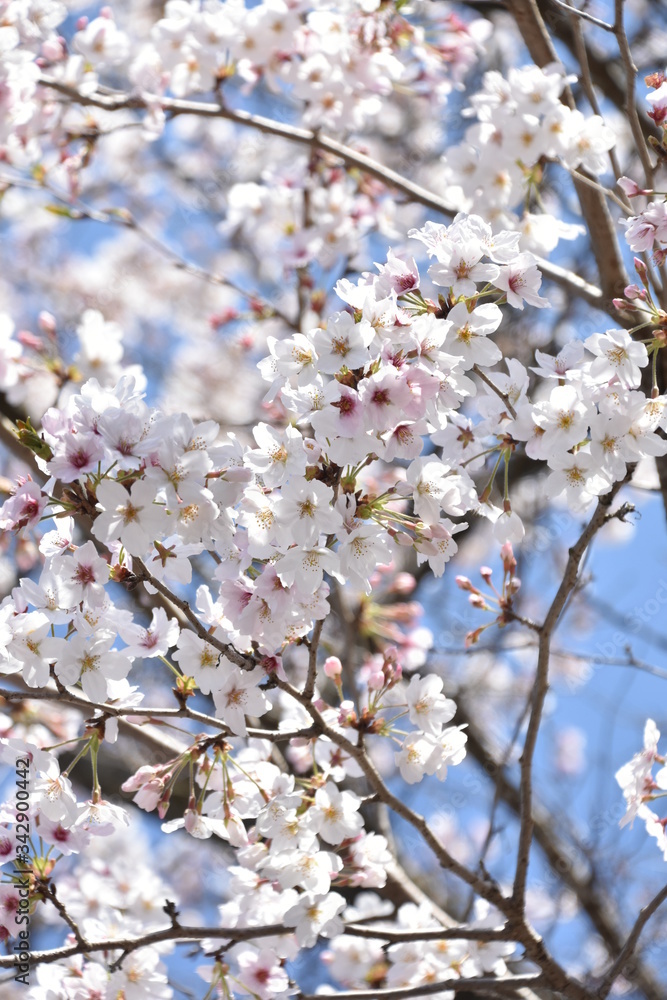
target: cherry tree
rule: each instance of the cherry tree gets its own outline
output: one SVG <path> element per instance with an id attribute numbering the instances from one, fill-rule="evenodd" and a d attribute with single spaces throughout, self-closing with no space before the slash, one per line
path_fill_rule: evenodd
<path id="1" fill-rule="evenodd" d="M 667 512 L 667 237 L 667 87 L 652 3 L 514 0 L 454 4 L 425 0 L 173 0 L 84 9 L 71 0 L 0 0 L 0 189 L 4 254 L 0 327 L 0 440 L 3 450 L 0 562 L 0 750 L 4 779 L 0 823 L 1 996 L 42 1000 L 133 1000 L 176 997 L 499 998 L 603 1000 L 611 994 L 658 1000 L 666 994 L 658 916 L 667 886 L 615 860 L 631 848 L 667 860 L 667 767 L 656 700 L 645 697 L 631 760 L 585 752 L 579 730 L 551 725 L 560 683 L 586 712 L 602 711 L 587 694 L 586 666 L 665 675 L 616 636 L 596 652 L 574 641 L 596 610 L 590 553 L 620 537 L 627 566 L 637 565 L 636 518 L 660 496 Z M 585 769 L 616 807 L 594 814 L 616 837 L 604 847 L 575 796 Z M 667 598 L 657 559 L 642 567 L 659 610 Z M 564 782 L 551 788 L 553 759 Z"/>

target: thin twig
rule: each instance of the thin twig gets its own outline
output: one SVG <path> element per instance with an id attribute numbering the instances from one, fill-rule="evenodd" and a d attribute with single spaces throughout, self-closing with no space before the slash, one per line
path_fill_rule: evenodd
<path id="1" fill-rule="evenodd" d="M 125 208 L 111 211 L 96 209 L 77 199 L 74 203 L 69 196 L 48 185 L 23 178 L 0 175 L 0 184 L 44 192 L 68 209 L 68 217 L 73 220 L 87 220 L 106 225 L 119 227 L 134 232 L 143 242 L 172 263 L 177 269 L 214 285 L 229 288 L 246 299 L 261 306 L 265 318 L 275 317 L 281 319 L 290 329 L 299 329 L 294 321 L 257 291 L 244 289 L 231 278 L 208 270 L 187 260 L 179 253 L 148 230 Z"/>
<path id="2" fill-rule="evenodd" d="M 232 645 L 221 641 L 207 630 L 192 610 L 188 602 L 176 596 L 159 580 L 150 573 L 143 562 L 138 558 L 133 559 L 133 572 L 137 579 L 148 583 L 172 604 L 179 609 L 192 626 L 197 635 L 224 655 L 236 665 L 245 670 L 252 670 L 259 662 L 252 656 L 241 653 Z"/>
<path id="3" fill-rule="evenodd" d="M 502 941 L 506 942 L 511 939 L 506 928 L 483 928 L 467 927 L 463 925 L 446 928 L 421 929 L 415 930 L 390 930 L 380 927 L 370 927 L 358 924 L 347 924 L 344 933 L 358 937 L 376 939 L 392 943 L 449 940 L 473 940 L 485 942 L 492 941 Z"/>
<path id="4" fill-rule="evenodd" d="M 127 720 L 129 724 L 139 727 L 144 724 L 133 720 L 141 718 L 146 720 L 146 724 L 151 724 L 154 719 L 189 719 L 215 728 L 230 736 L 235 736 L 226 724 L 210 715 L 192 709 L 187 706 L 180 708 L 144 707 L 140 705 L 129 707 L 117 706 L 112 704 L 91 702 L 83 696 L 73 692 L 66 688 L 62 691 L 46 689 L 39 689 L 24 691 L 15 691 L 5 688 L 0 688 L 0 698 L 10 702 L 18 702 L 30 700 L 42 700 L 68 704 L 86 711 L 97 711 L 106 716 Z M 283 731 L 254 728 L 248 728 L 248 736 L 274 742 L 284 742 L 294 739 L 308 739 L 316 735 L 317 730 L 313 726 L 300 729 Z"/>
<path id="5" fill-rule="evenodd" d="M 458 992 L 467 992 L 474 996 L 475 991 L 515 997 L 517 989 L 525 987 L 537 987 L 547 985 L 546 979 L 538 974 L 511 976 L 504 979 L 492 977 L 453 979 L 427 983 L 417 986 L 364 990 L 357 990 L 326 993 L 333 1000 L 410 1000 L 432 994 L 449 991 Z M 321 994 L 313 995 L 298 993 L 296 1000 L 321 1000 Z"/>
<path id="6" fill-rule="evenodd" d="M 650 191 L 653 187 L 653 177 L 654 171 L 645 141 L 635 101 L 635 81 L 637 73 L 624 24 L 624 0 L 615 0 L 615 19 L 613 29 L 618 45 L 625 72 L 626 82 L 626 103 L 625 110 L 629 121 L 637 152 L 643 167 L 645 178 L 645 187 Z"/>
<path id="7" fill-rule="evenodd" d="M 304 698 L 301 692 L 286 681 L 276 676 L 275 685 L 290 695 L 306 710 L 321 733 L 356 760 L 378 798 L 419 833 L 425 843 L 433 852 L 442 868 L 457 877 L 509 918 L 508 934 L 523 945 L 527 956 L 540 967 L 552 986 L 572 1000 L 591 1000 L 590 995 L 578 982 L 567 975 L 562 968 L 548 952 L 541 938 L 526 922 L 522 916 L 517 920 L 513 899 L 506 898 L 495 883 L 471 871 L 451 855 L 433 832 L 423 816 L 419 815 L 388 789 L 366 751 L 363 743 L 354 744 L 342 733 L 328 724 L 316 706 Z"/>
<path id="8" fill-rule="evenodd" d="M 647 906 L 642 909 L 618 957 L 604 977 L 596 993 L 600 1000 L 604 1000 L 610 991 L 617 977 L 622 973 L 625 966 L 635 949 L 643 928 L 651 917 L 667 898 L 667 886 L 666 884 Z"/>
<path id="9" fill-rule="evenodd" d="M 495 394 L 499 397 L 504 404 L 509 414 L 516 420 L 517 414 L 507 394 L 500 390 L 479 366 L 480 365 L 475 364 L 472 369 L 485 384 L 490 387 Z"/>
<path id="10" fill-rule="evenodd" d="M 247 941 L 268 936 L 292 934 L 292 930 L 281 924 L 276 924 L 242 928 L 222 928 L 218 926 L 195 927 L 171 926 L 139 936 L 71 944 L 52 949 L 31 952 L 29 959 L 31 965 L 50 963 L 63 960 L 79 954 L 120 951 L 128 954 L 138 949 L 169 941 L 199 941 L 209 938 L 232 942 Z M 1 956 L 0 961 L 0 968 L 10 968 L 15 964 L 14 956 Z"/>
<path id="11" fill-rule="evenodd" d="M 359 170 L 381 181 L 389 188 L 404 193 L 410 200 L 451 219 L 455 212 L 445 200 L 379 162 L 320 132 L 296 127 L 243 111 L 235 111 L 218 104 L 162 98 L 161 107 L 172 116 L 189 114 L 207 118 L 222 118 L 243 126 L 251 127 L 265 134 L 271 134 L 303 145 L 314 146 L 339 158 L 350 168 Z M 111 111 L 125 109 L 148 110 L 148 102 L 139 96 L 120 93 L 83 95 L 74 88 L 47 77 L 41 77 L 41 84 L 54 90 L 83 106 L 92 106 Z M 560 266 L 536 257 L 537 263 L 545 276 L 591 304 L 603 308 L 603 294 L 600 289 Z"/>
<path id="12" fill-rule="evenodd" d="M 578 584 L 580 564 L 589 545 L 597 532 L 608 519 L 610 506 L 624 484 L 625 480 L 616 483 L 610 492 L 599 499 L 594 513 L 575 545 L 570 549 L 567 565 L 559 587 L 548 610 L 540 630 L 536 675 L 534 683 L 532 708 L 520 763 L 521 774 L 520 783 L 521 802 L 519 842 L 513 892 L 513 901 L 518 913 L 524 913 L 527 875 L 534 823 L 532 803 L 533 793 L 533 758 L 547 692 L 551 638 L 558 624 L 569 597 Z"/>
<path id="13" fill-rule="evenodd" d="M 600 19 L 595 17 L 587 12 L 573 7 L 561 0 L 550 0 L 554 4 L 571 15 L 575 18 L 580 18 L 589 22 L 602 29 L 610 32 L 614 32 L 614 26 Z"/>
<path id="14" fill-rule="evenodd" d="M 324 624 L 324 619 L 320 619 L 316 621 L 310 641 L 308 670 L 307 679 L 303 691 L 303 696 L 309 700 L 311 700 L 314 694 L 317 671 L 317 657 L 320 640 Z"/>
<path id="15" fill-rule="evenodd" d="M 62 901 L 58 898 L 55 884 L 52 882 L 46 886 L 42 886 L 41 890 L 53 905 L 72 932 L 80 949 L 85 951 L 90 947 L 77 924 L 70 915 Z"/>

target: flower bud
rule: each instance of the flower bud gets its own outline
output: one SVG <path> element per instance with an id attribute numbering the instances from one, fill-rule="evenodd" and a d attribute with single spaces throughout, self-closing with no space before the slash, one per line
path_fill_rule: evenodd
<path id="1" fill-rule="evenodd" d="M 324 667 L 324 674 L 331 679 L 339 678 L 342 673 L 342 664 L 339 658 L 335 656 L 330 656 L 325 660 Z"/>
<path id="2" fill-rule="evenodd" d="M 379 672 L 375 671 L 369 674 L 367 682 L 368 688 L 371 690 L 381 690 L 385 685 L 385 678 L 384 673 L 380 670 Z"/>
<path id="3" fill-rule="evenodd" d="M 640 258 L 634 257 L 634 264 L 636 272 L 644 286 L 648 287 L 647 283 L 648 281 L 648 274 L 646 265 Z"/>
<path id="4" fill-rule="evenodd" d="M 40 353 L 44 350 L 44 344 L 41 338 L 29 331 L 25 330 L 20 330 L 17 334 L 17 339 L 22 345 Z"/>
<path id="5" fill-rule="evenodd" d="M 416 588 L 416 579 L 411 573 L 405 572 L 398 572 L 395 577 L 388 591 L 393 594 L 408 595 Z"/>
<path id="6" fill-rule="evenodd" d="M 516 567 L 517 563 L 513 553 L 512 544 L 508 541 L 503 544 L 500 554 L 502 559 L 505 572 L 512 573 Z"/>

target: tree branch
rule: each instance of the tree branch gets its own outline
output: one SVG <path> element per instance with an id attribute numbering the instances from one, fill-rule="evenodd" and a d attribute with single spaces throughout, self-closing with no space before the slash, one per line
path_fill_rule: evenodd
<path id="1" fill-rule="evenodd" d="M 451 979 L 414 986 L 384 989 L 358 990 L 327 993 L 333 1000 L 410 1000 L 445 991 L 461 992 L 466 991 L 476 991 L 506 996 L 513 996 L 518 988 L 546 985 L 544 978 L 538 974 L 512 976 L 502 979 L 494 977 L 482 977 L 466 979 Z M 313 995 L 299 993 L 296 1000 L 321 1000 L 321 994 Z"/>
<path id="2" fill-rule="evenodd" d="M 137 936 L 92 942 L 76 943 L 52 949 L 31 952 L 29 961 L 31 965 L 52 963 L 78 955 L 85 955 L 97 952 L 108 952 L 121 951 L 128 954 L 141 948 L 169 941 L 199 941 L 209 938 L 232 942 L 251 941 L 257 938 L 294 933 L 282 924 L 276 924 L 242 928 L 200 927 L 185 927 L 173 924 L 169 927 Z M 14 968 L 15 960 L 14 956 L 1 956 L 0 961 L 0 968 Z"/>
<path id="3" fill-rule="evenodd" d="M 405 194 L 409 200 L 430 209 L 447 218 L 452 218 L 455 213 L 448 203 L 433 193 L 379 162 L 320 132 L 296 127 L 243 111 L 236 111 L 219 104 L 161 98 L 160 106 L 173 117 L 186 114 L 207 118 L 222 118 L 243 126 L 254 128 L 263 133 L 273 135 L 311 147 L 316 147 L 339 158 L 350 168 L 358 169 L 382 182 L 388 187 Z M 47 77 L 41 77 L 41 84 L 54 90 L 83 106 L 91 106 L 110 111 L 126 109 L 133 110 L 147 110 L 150 102 L 138 96 L 120 93 L 83 95 L 74 88 Z M 600 308 L 605 308 L 603 292 L 574 273 L 536 256 L 537 263 L 544 275 L 576 296 Z"/>
<path id="4" fill-rule="evenodd" d="M 423 928 L 413 931 L 402 930 L 398 931 L 384 929 L 380 927 L 369 927 L 358 924 L 348 924 L 345 928 L 345 934 L 358 937 L 381 940 L 391 943 L 396 943 L 416 941 L 465 940 L 473 940 L 485 942 L 492 941 L 507 941 L 512 939 L 506 928 L 476 928 L 463 925 L 444 928 L 427 929 Z"/>
<path id="5" fill-rule="evenodd" d="M 206 629 L 192 610 L 188 602 L 176 596 L 160 581 L 149 572 L 145 565 L 139 558 L 135 557 L 133 561 L 133 574 L 140 580 L 148 583 L 182 613 L 190 624 L 197 635 L 227 657 L 230 661 L 244 670 L 251 670 L 258 665 L 258 661 L 252 656 L 242 654 L 232 645 L 221 641 Z"/>
<path id="6" fill-rule="evenodd" d="M 601 192 L 588 186 L 575 176 L 574 184 L 589 235 L 592 249 L 597 263 L 605 310 L 612 310 L 612 298 L 621 296 L 628 280 L 617 237 L 616 229 L 605 199 Z M 520 32 L 536 65 L 542 67 L 559 60 L 536 0 L 508 0 L 508 6 L 515 19 Z M 575 104 L 570 88 L 566 86 L 561 100 L 574 110 Z"/>
<path id="7" fill-rule="evenodd" d="M 618 957 L 604 977 L 599 987 L 596 995 L 600 997 L 600 1000 L 605 1000 L 611 989 L 616 979 L 622 972 L 635 949 L 642 931 L 647 922 L 667 898 L 667 886 L 666 884 L 647 906 L 642 909 Z"/>
<path id="8" fill-rule="evenodd" d="M 540 936 L 526 922 L 522 915 L 517 919 L 516 908 L 512 899 L 505 897 L 495 883 L 487 880 L 472 872 L 452 857 L 434 834 L 423 816 L 416 813 L 388 789 L 365 750 L 362 742 L 354 744 L 341 733 L 327 724 L 316 706 L 305 699 L 302 694 L 288 682 L 276 676 L 275 683 L 305 708 L 319 731 L 356 760 L 380 800 L 415 829 L 433 852 L 442 868 L 457 877 L 509 918 L 508 932 L 510 936 L 522 944 L 529 959 L 540 967 L 552 986 L 570 1000 L 591 1000 L 589 993 L 578 982 L 567 975 L 562 968 L 549 954 Z"/>
<path id="9" fill-rule="evenodd" d="M 521 800 L 519 841 L 516 871 L 513 890 L 513 900 L 518 912 L 524 913 L 526 883 L 533 829 L 532 795 L 533 758 L 541 721 L 543 708 L 548 688 L 548 674 L 551 639 L 567 602 L 577 585 L 580 563 L 589 544 L 608 518 L 610 506 L 627 479 L 627 475 L 625 480 L 615 483 L 609 493 L 599 498 L 594 514 L 576 543 L 569 551 L 568 562 L 560 585 L 539 631 L 539 642 L 536 677 L 534 684 L 531 713 L 520 763 L 521 770 L 520 791 Z"/>

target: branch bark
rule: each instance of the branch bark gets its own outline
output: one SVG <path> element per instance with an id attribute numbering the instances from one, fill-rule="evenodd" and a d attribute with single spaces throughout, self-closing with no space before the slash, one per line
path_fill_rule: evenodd
<path id="1" fill-rule="evenodd" d="M 604 310 L 609 311 L 613 310 L 612 299 L 621 296 L 628 280 L 617 237 L 616 229 L 603 194 L 575 177 L 573 180 L 597 265 L 599 274 Z M 515 19 L 520 32 L 535 64 L 541 68 L 559 60 L 536 0 L 508 0 L 508 6 Z M 568 86 L 564 92 L 562 100 L 571 108 L 575 107 L 574 99 Z"/>
<path id="2" fill-rule="evenodd" d="M 406 195 L 409 200 L 432 210 L 445 218 L 452 218 L 455 213 L 443 199 L 383 164 L 322 133 L 285 124 L 265 117 L 231 109 L 219 104 L 162 98 L 160 104 L 171 117 L 185 114 L 208 118 L 220 118 L 304 145 L 317 148 L 339 158 L 350 168 L 359 170 L 379 180 L 389 188 Z M 41 77 L 41 85 L 52 89 L 82 106 L 95 107 L 109 111 L 120 110 L 147 110 L 149 106 L 147 101 L 139 96 L 120 93 L 83 95 L 74 88 L 48 77 Z M 616 315 L 603 291 L 572 272 L 537 256 L 537 264 L 545 276 L 577 297 L 601 309 L 607 308 Z"/>
<path id="3" fill-rule="evenodd" d="M 513 901 L 519 912 L 524 913 L 526 882 L 534 825 L 532 805 L 533 791 L 533 759 L 548 687 L 548 677 L 551 640 L 567 602 L 577 585 L 579 568 L 587 547 L 608 518 L 610 506 L 629 476 L 625 480 L 617 482 L 608 493 L 599 499 L 594 514 L 576 543 L 569 551 L 568 561 L 561 583 L 539 630 L 539 640 L 537 668 L 528 727 L 520 763 L 521 770 L 520 795 L 521 799 L 519 844 L 513 892 Z"/>

